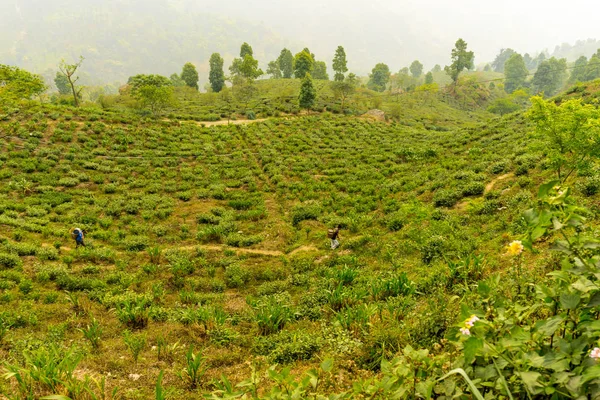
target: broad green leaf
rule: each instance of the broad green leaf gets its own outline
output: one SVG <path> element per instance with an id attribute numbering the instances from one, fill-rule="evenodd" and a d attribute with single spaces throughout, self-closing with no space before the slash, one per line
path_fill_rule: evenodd
<path id="1" fill-rule="evenodd" d="M 520 377 L 523 382 L 528 389 L 530 393 L 536 393 L 538 388 L 543 386 L 537 382 L 541 375 L 540 373 L 531 371 L 525 371 L 523 372 L 519 372 L 517 373 Z"/>
<path id="2" fill-rule="evenodd" d="M 473 336 L 470 336 L 464 343 L 464 353 L 465 363 L 470 364 L 474 361 L 475 357 L 479 351 L 483 348 L 483 340 Z"/>
<path id="3" fill-rule="evenodd" d="M 537 331 L 541 333 L 546 336 L 552 336 L 564 321 L 566 317 L 563 315 L 558 315 L 548 319 L 544 321 L 539 321 L 536 325 Z"/>
<path id="4" fill-rule="evenodd" d="M 590 299 L 589 304 L 588 302 L 588 307 L 595 307 L 600 306 L 600 291 L 595 293 L 594 293 Z"/>
<path id="5" fill-rule="evenodd" d="M 568 310 L 575 309 L 578 305 L 580 301 L 580 295 L 577 293 L 564 293 L 560 295 L 560 301 L 561 307 Z"/>
<path id="6" fill-rule="evenodd" d="M 553 218 L 552 221 L 554 230 L 557 231 L 563 228 L 565 226 L 557 219 L 559 218 Z"/>
<path id="7" fill-rule="evenodd" d="M 561 181 L 556 180 L 555 181 L 551 181 L 547 183 L 541 185 L 538 191 L 538 198 L 544 198 L 548 196 L 548 194 L 553 187 L 557 186 L 560 182 Z"/>
<path id="8" fill-rule="evenodd" d="M 325 359 L 321 364 L 321 369 L 325 372 L 331 372 L 331 371 L 333 367 L 333 359 L 329 358 L 327 359 Z"/>
<path id="9" fill-rule="evenodd" d="M 546 233 L 546 228 L 542 226 L 536 226 L 531 233 L 531 240 L 535 241 L 536 240 L 541 237 Z"/>
<path id="10" fill-rule="evenodd" d="M 591 291 L 599 289 L 598 288 L 598 286 L 588 279 L 581 277 L 575 282 L 570 287 L 582 293 L 587 293 Z"/>
<path id="11" fill-rule="evenodd" d="M 422 381 L 418 383 L 417 382 L 416 389 L 417 393 L 421 395 L 423 397 L 421 398 L 430 399 L 435 385 L 435 381 L 431 380 L 425 380 L 427 381 Z"/>

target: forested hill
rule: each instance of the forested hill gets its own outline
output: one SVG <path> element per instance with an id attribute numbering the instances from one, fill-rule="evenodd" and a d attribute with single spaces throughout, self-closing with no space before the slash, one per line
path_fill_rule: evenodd
<path id="1" fill-rule="evenodd" d="M 91 83 L 125 81 L 130 76 L 140 72 L 157 73 L 167 75 L 180 70 L 183 63 L 190 61 L 197 65 L 200 71 L 208 71 L 208 60 L 212 52 L 218 51 L 227 59 L 232 59 L 239 50 L 239 43 L 245 41 L 261 43 L 256 48 L 257 58 L 264 59 L 269 54 L 276 54 L 289 43 L 271 30 L 255 23 L 235 21 L 224 15 L 211 14 L 209 9 L 178 7 L 174 5 L 142 0 L 105 0 L 101 1 L 83 0 L 25 0 L 0 2 L 0 59 L 2 63 L 17 65 L 53 77 L 61 58 L 76 60 L 82 54 L 86 60 L 85 80 Z"/>

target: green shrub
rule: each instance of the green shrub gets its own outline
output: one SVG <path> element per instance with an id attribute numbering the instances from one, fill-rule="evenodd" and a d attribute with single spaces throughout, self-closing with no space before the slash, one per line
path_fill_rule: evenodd
<path id="1" fill-rule="evenodd" d="M 0 252 L 0 265 L 4 268 L 12 268 L 19 267 L 22 265 L 22 261 L 19 256 L 15 254 L 3 253 Z"/>
<path id="2" fill-rule="evenodd" d="M 386 222 L 386 226 L 390 231 L 395 232 L 400 230 L 403 228 L 406 218 L 403 214 L 395 213 L 387 217 Z"/>
<path id="3" fill-rule="evenodd" d="M 451 207 L 455 205 L 458 200 L 460 200 L 461 196 L 460 192 L 454 189 L 446 190 L 441 189 L 436 191 L 433 197 L 433 202 L 436 207 Z"/>
<path id="4" fill-rule="evenodd" d="M 301 222 L 305 220 L 316 220 L 320 216 L 322 211 L 320 206 L 317 204 L 310 204 L 306 205 L 299 205 L 295 207 L 292 213 L 292 222 L 295 227 Z"/>
<path id="5" fill-rule="evenodd" d="M 225 270 L 224 277 L 225 283 L 228 288 L 237 288 L 241 287 L 249 281 L 250 275 L 248 271 L 241 266 L 237 264 L 232 264 L 227 266 Z"/>
<path id="6" fill-rule="evenodd" d="M 467 185 L 462 188 L 462 195 L 465 196 L 478 196 L 484 193 L 485 187 L 483 183 L 479 182 L 469 182 Z"/>
<path id="7" fill-rule="evenodd" d="M 133 236 L 127 237 L 124 241 L 124 245 L 127 251 L 138 252 L 145 250 L 149 245 L 149 238 L 145 236 Z"/>

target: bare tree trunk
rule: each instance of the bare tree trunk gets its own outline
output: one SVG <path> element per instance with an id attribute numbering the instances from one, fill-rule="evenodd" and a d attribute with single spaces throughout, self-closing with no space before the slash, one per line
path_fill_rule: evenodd
<path id="1" fill-rule="evenodd" d="M 67 76 L 68 79 L 71 87 L 74 98 L 74 102 L 76 108 L 77 106 L 78 108 L 79 104 L 77 93 L 75 89 L 73 81 L 71 80 L 71 76 Z"/>

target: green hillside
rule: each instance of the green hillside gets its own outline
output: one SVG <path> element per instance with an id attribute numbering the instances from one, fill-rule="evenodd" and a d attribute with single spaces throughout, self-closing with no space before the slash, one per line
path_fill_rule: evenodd
<path id="1" fill-rule="evenodd" d="M 452 101 L 425 93 L 382 97 L 363 89 L 351 106 L 364 111 L 378 105 L 389 114 L 388 122 L 339 113 L 324 93 L 320 100 L 326 112 L 303 115 L 296 109 L 256 108 L 262 120 L 235 125 L 216 125 L 194 120 L 194 116 L 224 112 L 216 103 L 202 104 L 204 96 L 185 98 L 163 119 L 150 119 L 119 108 L 81 108 L 26 102 L 0 110 L 0 355 L 6 375 L 0 381 L 0 392 L 10 398 L 32 398 L 59 393 L 73 399 L 120 398 L 128 399 L 169 398 L 475 398 L 480 391 L 488 398 L 574 398 L 596 392 L 598 367 L 589 356 L 597 339 L 597 309 L 596 242 L 588 239 L 580 215 L 594 228 L 597 224 L 598 165 L 596 157 L 581 162 L 569 183 L 574 191 L 542 185 L 555 177 L 548 138 L 535 129 L 535 123 L 521 111 L 500 118 L 470 105 L 471 97 Z M 597 113 L 600 81 L 575 86 L 555 99 L 556 103 L 580 97 Z M 274 81 L 261 88 L 264 97 L 285 105 L 286 89 Z M 535 238 L 534 250 L 515 256 L 506 255 L 509 243 Z M 556 242 L 564 257 L 549 252 L 551 226 L 573 243 Z M 331 251 L 327 229 L 341 225 L 340 248 Z M 69 231 L 77 226 L 85 231 L 85 247 L 76 247 Z M 448 372 L 461 367 L 472 381 Z M 546 206 L 544 213 L 524 212 Z"/>

